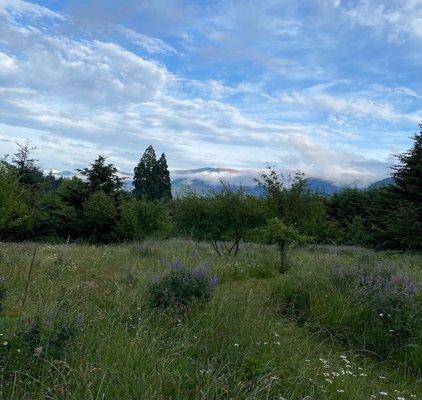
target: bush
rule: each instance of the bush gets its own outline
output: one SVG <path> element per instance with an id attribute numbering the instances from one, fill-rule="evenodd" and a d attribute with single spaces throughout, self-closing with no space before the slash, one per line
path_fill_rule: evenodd
<path id="1" fill-rule="evenodd" d="M 420 328 L 422 324 L 422 294 L 420 285 L 394 265 L 384 264 L 374 265 L 343 265 L 331 267 L 321 266 L 303 266 L 288 273 L 277 289 L 273 292 L 281 312 L 286 315 L 319 331 L 329 332 L 331 336 L 346 344 L 382 359 L 398 361 L 417 371 L 422 371 L 422 340 Z"/>
<path id="2" fill-rule="evenodd" d="M 84 205 L 84 215 L 89 233 L 93 241 L 106 242 L 110 241 L 113 236 L 113 230 L 115 225 L 117 214 L 113 199 L 102 191 L 94 192 Z"/>
<path id="3" fill-rule="evenodd" d="M 4 305 L 3 305 L 6 295 L 6 281 L 4 277 L 0 276 L 0 312 L 4 311 L 3 310 Z"/>
<path id="4" fill-rule="evenodd" d="M 192 270 L 184 266 L 179 262 L 175 262 L 170 267 L 169 271 L 156 279 L 151 283 L 149 288 L 150 304 L 153 308 L 167 308 L 172 307 L 187 306 L 195 302 L 202 302 L 209 299 L 215 286 L 218 282 L 217 278 L 211 275 L 207 268 L 203 267 L 198 267 Z"/>
<path id="5" fill-rule="evenodd" d="M 121 218 L 119 226 L 120 235 L 123 239 L 136 240 L 142 240 L 149 236 L 165 236 L 171 229 L 171 220 L 168 205 L 162 201 L 148 201 L 144 199 L 138 200 L 132 198 L 124 202 L 122 206 Z"/>

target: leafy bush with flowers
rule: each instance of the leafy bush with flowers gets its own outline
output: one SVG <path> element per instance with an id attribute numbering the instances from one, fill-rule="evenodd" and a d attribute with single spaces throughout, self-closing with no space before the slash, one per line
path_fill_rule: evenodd
<path id="1" fill-rule="evenodd" d="M 163 274 L 157 277 L 150 283 L 149 290 L 149 297 L 150 305 L 154 308 L 168 308 L 182 306 L 187 306 L 195 302 L 203 302 L 209 299 L 215 287 L 218 283 L 218 278 L 212 275 L 206 267 L 200 266 L 193 269 L 187 268 L 179 260 L 170 265 L 167 271 Z"/>
<path id="2" fill-rule="evenodd" d="M 422 296 L 421 285 L 412 277 L 392 264 L 384 263 L 371 264 L 371 263 L 359 265 L 334 265 L 329 268 L 325 266 L 303 266 L 290 271 L 283 281 L 279 283 L 273 293 L 282 313 L 315 330 L 329 333 L 330 337 L 380 359 L 393 360 L 413 370 L 422 372 Z"/>

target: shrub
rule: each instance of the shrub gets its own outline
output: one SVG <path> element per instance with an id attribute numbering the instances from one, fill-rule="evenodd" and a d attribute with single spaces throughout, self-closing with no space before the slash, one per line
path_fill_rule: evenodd
<path id="1" fill-rule="evenodd" d="M 156 279 L 151 283 L 149 288 L 150 304 L 153 308 L 167 308 L 177 306 L 187 306 L 194 302 L 202 302 L 209 299 L 215 286 L 218 282 L 217 278 L 211 275 L 207 268 L 203 267 L 198 267 L 194 269 L 190 269 L 184 266 L 179 262 L 175 262 L 170 267 L 169 271 Z"/>
<path id="2" fill-rule="evenodd" d="M 4 305 L 3 305 L 6 295 L 6 281 L 4 277 L 0 276 L 0 312 L 4 311 L 3 310 Z"/>
<path id="3" fill-rule="evenodd" d="M 417 371 L 422 371 L 422 340 L 420 328 L 422 324 L 422 297 L 421 286 L 414 279 L 398 269 L 396 265 L 384 264 L 371 265 L 344 265 L 329 267 L 323 265 L 303 266 L 289 272 L 273 293 L 282 313 L 320 331 L 329 332 L 331 337 L 379 358 L 397 361 Z"/>
<path id="4" fill-rule="evenodd" d="M 165 236 L 171 229 L 171 221 L 168 204 L 162 201 L 148 201 L 145 199 L 138 200 L 133 198 L 126 201 L 122 204 L 121 217 L 119 228 L 120 235 L 123 239 L 136 240 L 143 240 L 145 237 L 153 235 L 158 236 Z"/>
<path id="5" fill-rule="evenodd" d="M 86 221 L 87 227 L 93 241 L 106 242 L 111 240 L 112 236 L 117 214 L 113 199 L 102 191 L 97 192 L 94 192 L 84 205 L 84 216 Z"/>

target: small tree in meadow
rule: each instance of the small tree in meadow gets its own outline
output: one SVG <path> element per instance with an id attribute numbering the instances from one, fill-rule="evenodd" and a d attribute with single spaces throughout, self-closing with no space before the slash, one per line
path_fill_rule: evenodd
<path id="1" fill-rule="evenodd" d="M 295 244 L 304 243 L 305 241 L 305 237 L 301 235 L 293 228 L 286 225 L 280 220 L 277 218 L 273 218 L 268 220 L 266 225 L 261 229 L 262 237 L 266 243 L 271 244 L 276 244 L 278 248 L 280 256 L 280 272 L 285 272 L 288 268 L 288 252 L 291 246 Z"/>
<path id="2" fill-rule="evenodd" d="M 229 185 L 222 182 L 223 186 L 222 190 L 216 191 L 212 191 L 205 196 L 192 192 L 188 193 L 184 198 L 178 199 L 175 205 L 175 219 L 181 231 L 197 240 L 204 240 L 211 241 L 214 250 L 218 255 L 227 254 L 236 256 L 239 249 L 240 241 L 245 238 L 247 232 L 264 224 L 267 217 L 263 200 L 253 196 L 247 195 L 244 190 L 230 187 Z"/>
<path id="3" fill-rule="evenodd" d="M 303 173 L 298 172 L 294 174 L 283 174 L 270 167 L 265 171 L 261 172 L 256 182 L 264 190 L 266 199 L 273 216 L 277 217 L 284 223 L 289 226 L 294 226 L 301 234 L 308 235 L 324 240 L 330 235 L 330 228 L 326 215 L 324 201 L 323 197 L 310 191 L 307 182 Z"/>

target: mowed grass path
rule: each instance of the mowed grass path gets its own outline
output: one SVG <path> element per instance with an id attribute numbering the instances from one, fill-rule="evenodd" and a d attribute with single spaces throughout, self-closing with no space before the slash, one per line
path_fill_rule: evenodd
<path id="1" fill-rule="evenodd" d="M 1 366 L 0 399 L 285 399 L 409 399 L 422 397 L 421 381 L 415 376 L 405 375 L 393 365 L 380 362 L 338 345 L 332 341 L 282 318 L 269 301 L 270 288 L 282 277 L 277 272 L 277 252 L 271 247 L 244 244 L 238 258 L 217 257 L 208 245 L 179 240 L 171 240 L 137 245 L 95 246 L 58 246 L 27 244 L 0 244 L 0 275 L 6 276 L 8 289 L 4 313 L 0 320 L 1 346 L 9 346 L 18 322 L 31 256 L 36 246 L 37 252 L 21 325 L 37 317 L 46 321 L 58 316 L 78 319 L 79 329 L 58 359 L 45 358 L 42 353 L 24 360 L 17 348 L 8 353 L 7 367 Z M 166 269 L 165 264 L 178 259 L 188 266 L 208 265 L 221 280 L 209 304 L 194 307 L 186 313 L 152 310 L 148 307 L 146 287 L 151 278 Z M 292 254 L 292 268 L 301 263 L 340 263 L 355 256 L 353 251 L 338 252 L 334 250 L 326 253 L 298 251 Z M 411 256 L 379 255 L 370 253 L 367 257 L 390 257 L 410 266 L 420 260 Z"/>

